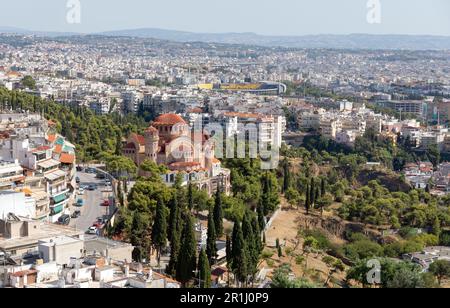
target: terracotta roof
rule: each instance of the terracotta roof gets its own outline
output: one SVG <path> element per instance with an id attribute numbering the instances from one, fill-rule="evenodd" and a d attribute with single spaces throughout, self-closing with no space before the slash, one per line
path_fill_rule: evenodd
<path id="1" fill-rule="evenodd" d="M 175 114 L 164 114 L 156 118 L 155 122 L 154 120 L 154 125 L 172 125 L 180 123 L 185 124 L 186 124 L 185 120 L 180 116 Z"/>
<path id="2" fill-rule="evenodd" d="M 23 276 L 37 273 L 37 270 L 23 270 L 25 271 L 20 271 L 10 274 L 14 277 L 21 277 Z"/>
<path id="3" fill-rule="evenodd" d="M 56 145 L 53 151 L 54 153 L 59 154 L 62 152 L 62 145 Z"/>
<path id="4" fill-rule="evenodd" d="M 61 163 L 69 164 L 73 164 L 75 160 L 75 155 L 64 153 L 62 153 L 59 160 L 60 160 Z"/>
<path id="5" fill-rule="evenodd" d="M 145 140 L 144 136 L 133 133 L 132 136 L 132 138 L 135 138 L 137 140 L 140 145 L 145 145 Z"/>
<path id="6" fill-rule="evenodd" d="M 31 152 L 33 152 L 46 151 L 50 149 L 52 149 L 48 146 L 40 146 L 38 147 Z"/>
<path id="7" fill-rule="evenodd" d="M 50 135 L 48 135 L 47 138 L 48 141 L 52 143 L 55 142 L 56 138 L 56 135 L 54 134 Z"/>
<path id="8" fill-rule="evenodd" d="M 189 113 L 202 113 L 203 111 L 202 109 L 197 107 L 198 108 L 193 108 L 187 111 Z"/>

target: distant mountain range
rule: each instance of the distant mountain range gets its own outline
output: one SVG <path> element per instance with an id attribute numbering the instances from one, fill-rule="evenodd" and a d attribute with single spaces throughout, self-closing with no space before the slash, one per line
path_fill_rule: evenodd
<path id="1" fill-rule="evenodd" d="M 98 35 L 150 38 L 180 42 L 198 42 L 230 44 L 250 45 L 268 47 L 305 48 L 357 49 L 393 49 L 397 50 L 401 49 L 412 50 L 450 50 L 450 36 L 412 35 L 380 35 L 360 34 L 338 35 L 327 34 L 321 35 L 291 36 L 273 36 L 261 35 L 253 33 L 196 33 L 183 31 L 169 30 L 154 28 L 136 29 L 112 31 L 91 34 Z M 45 32 L 25 30 L 20 28 L 0 27 L 0 33 L 15 33 L 50 37 L 82 35 L 78 33 L 58 32 Z"/>

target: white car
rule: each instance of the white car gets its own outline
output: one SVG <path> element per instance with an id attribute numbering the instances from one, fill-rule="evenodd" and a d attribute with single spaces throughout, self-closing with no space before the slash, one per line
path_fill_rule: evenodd
<path id="1" fill-rule="evenodd" d="M 80 188 L 78 192 L 78 195 L 84 195 L 85 191 L 83 188 Z"/>
<path id="2" fill-rule="evenodd" d="M 97 235 L 98 231 L 98 228 L 94 226 L 93 226 L 89 228 L 87 232 L 89 234 L 93 235 Z"/>

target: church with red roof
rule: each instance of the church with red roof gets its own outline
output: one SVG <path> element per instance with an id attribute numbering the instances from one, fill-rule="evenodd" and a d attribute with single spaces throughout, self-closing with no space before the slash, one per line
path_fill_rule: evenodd
<path id="1" fill-rule="evenodd" d="M 183 118 L 176 114 L 163 114 L 156 118 L 146 130 L 143 135 L 131 134 L 128 139 L 123 149 L 123 154 L 134 161 L 137 166 L 141 165 L 144 161 L 149 160 L 161 165 L 165 166 L 170 170 L 163 176 L 163 180 L 169 185 L 174 185 L 177 174 L 181 173 L 183 177 L 183 184 L 191 183 L 195 185 L 200 189 L 207 191 L 210 195 L 214 194 L 219 186 L 223 187 L 225 193 L 230 193 L 230 170 L 221 167 L 221 162 L 214 156 L 215 148 L 213 140 L 201 132 L 193 132 L 189 126 Z"/>

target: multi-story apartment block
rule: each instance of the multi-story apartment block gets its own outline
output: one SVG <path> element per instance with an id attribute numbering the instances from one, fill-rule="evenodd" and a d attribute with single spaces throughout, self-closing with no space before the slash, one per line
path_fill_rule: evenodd
<path id="1" fill-rule="evenodd" d="M 51 222 L 55 222 L 61 215 L 73 198 L 76 185 L 75 180 L 75 146 L 70 143 L 62 136 L 52 133 L 54 123 L 44 119 L 39 115 L 12 114 L 8 115 L 2 114 L 0 118 L 7 119 L 2 122 L 7 131 L 0 131 L 0 170 L 0 189 L 4 191 L 18 191 L 25 196 L 28 205 L 33 202 L 33 211 L 26 217 L 34 219 L 47 219 Z"/>

